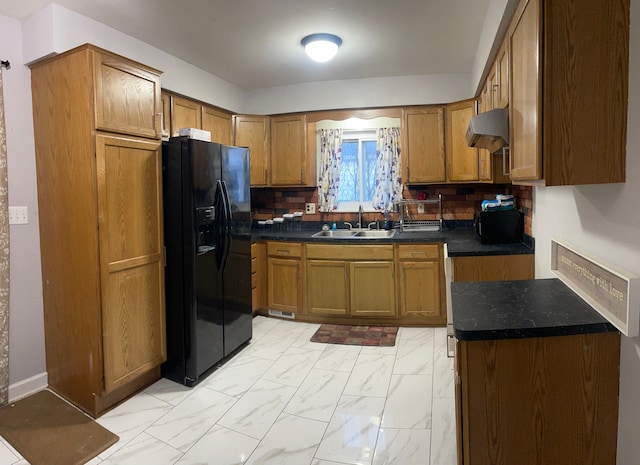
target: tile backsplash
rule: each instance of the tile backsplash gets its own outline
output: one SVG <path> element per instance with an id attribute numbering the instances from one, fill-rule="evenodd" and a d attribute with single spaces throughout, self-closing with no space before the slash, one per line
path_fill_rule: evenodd
<path id="1" fill-rule="evenodd" d="M 407 199 L 416 199 L 419 193 L 425 193 L 428 199 L 437 198 L 438 194 L 442 194 L 443 218 L 447 220 L 473 220 L 474 212 L 478 210 L 483 200 L 494 199 L 496 194 L 511 194 L 515 196 L 516 202 L 516 207 L 523 211 L 525 216 L 525 234 L 531 236 L 532 216 L 532 188 L 527 186 L 497 185 L 484 184 L 462 185 L 448 185 L 411 186 L 404 188 L 403 197 Z M 251 190 L 252 211 L 254 220 L 264 220 L 290 213 L 305 210 L 305 203 L 317 203 L 318 198 L 316 187 L 309 188 L 255 188 Z M 328 222 L 357 222 L 357 213 L 323 213 L 316 210 L 316 214 L 303 216 L 303 221 Z M 413 219 L 426 220 L 439 218 L 439 212 L 436 205 L 426 204 L 424 213 L 410 212 Z M 380 212 L 364 212 L 363 223 L 367 223 L 384 219 Z M 398 220 L 397 214 L 393 214 L 391 219 Z"/>

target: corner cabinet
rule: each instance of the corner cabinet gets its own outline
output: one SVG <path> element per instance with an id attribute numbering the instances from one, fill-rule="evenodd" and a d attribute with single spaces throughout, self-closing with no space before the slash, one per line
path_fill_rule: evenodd
<path id="1" fill-rule="evenodd" d="M 47 373 L 50 388 L 95 418 L 120 401 L 160 378 L 160 366 L 166 357 L 162 198 L 161 121 L 160 77 L 158 71 L 96 47 L 86 45 L 31 65 L 31 74 L 39 210 Z"/>
<path id="2" fill-rule="evenodd" d="M 509 82 L 510 158 L 511 178 L 514 183 L 529 184 L 568 185 L 625 182 L 625 175 L 629 52 L 629 0 L 586 0 L 579 9 L 566 2 L 555 2 L 551 0 L 522 0 L 515 13 L 508 32 Z"/>
<path id="3" fill-rule="evenodd" d="M 307 132 L 305 115 L 297 114 L 293 115 L 271 116 L 271 150 L 270 173 L 270 185 L 275 186 L 293 186 L 312 185 L 313 181 L 309 182 L 308 177 L 309 171 L 307 167 Z"/>
<path id="4" fill-rule="evenodd" d="M 427 107 L 425 108 L 409 108 L 403 110 L 402 119 L 403 155 L 404 184 L 417 184 L 446 182 L 444 128 L 444 107 Z"/>

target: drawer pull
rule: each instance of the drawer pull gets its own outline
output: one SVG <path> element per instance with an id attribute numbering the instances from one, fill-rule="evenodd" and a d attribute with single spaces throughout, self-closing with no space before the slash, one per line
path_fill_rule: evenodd
<path id="1" fill-rule="evenodd" d="M 426 255 L 426 252 L 424 251 L 413 251 L 411 252 L 412 256 L 422 255 Z"/>
<path id="2" fill-rule="evenodd" d="M 290 255 L 290 250 L 282 249 L 277 249 L 276 252 L 276 254 L 281 255 Z"/>

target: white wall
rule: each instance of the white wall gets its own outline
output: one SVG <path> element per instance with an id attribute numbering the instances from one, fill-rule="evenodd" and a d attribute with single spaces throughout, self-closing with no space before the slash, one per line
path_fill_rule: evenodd
<path id="1" fill-rule="evenodd" d="M 11 61 L 11 70 L 3 70 L 3 87 L 8 160 L 9 206 L 28 206 L 29 225 L 10 225 L 10 310 L 9 365 L 10 399 L 16 397 L 16 382 L 20 381 L 25 393 L 35 386 L 46 385 L 41 275 L 39 244 L 38 213 L 30 81 L 30 70 L 23 65 L 21 34 L 21 23 L 15 20 L 0 16 L 0 59 Z"/>
<path id="2" fill-rule="evenodd" d="M 85 43 L 90 43 L 153 67 L 162 71 L 162 87 L 212 104 L 231 111 L 241 113 L 245 112 L 245 91 L 235 85 L 223 80 L 158 49 L 109 27 L 55 4 L 50 4 L 25 20 L 23 25 L 24 53 L 25 64 L 54 53 L 60 53 Z"/>
<path id="3" fill-rule="evenodd" d="M 330 109 L 392 106 L 447 103 L 472 97 L 469 74 L 449 74 L 447 75 L 431 75 L 358 79 L 318 82 L 256 90 L 248 93 L 247 102 L 247 112 L 254 114 L 272 114 Z"/>
<path id="4" fill-rule="evenodd" d="M 550 242 L 552 238 L 561 239 L 574 244 L 591 255 L 599 258 L 640 276 L 640 209 L 638 205 L 640 194 L 640 133 L 637 129 L 640 125 L 640 36 L 640 14 L 634 7 L 640 7 L 640 0 L 632 0 L 630 54 L 629 98 L 626 183 L 618 184 L 572 187 L 536 188 L 534 194 L 534 219 L 533 232 L 536 242 L 536 276 L 540 278 L 553 276 L 551 272 Z M 621 350 L 621 367 L 618 453 L 617 464 L 624 465 L 640 463 L 640 444 L 637 433 L 640 429 L 640 338 L 623 338 Z"/>

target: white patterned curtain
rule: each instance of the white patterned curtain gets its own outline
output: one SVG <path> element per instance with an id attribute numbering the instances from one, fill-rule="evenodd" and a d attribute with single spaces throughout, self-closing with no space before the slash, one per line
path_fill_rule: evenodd
<path id="1" fill-rule="evenodd" d="M 318 203 L 320 212 L 331 212 L 336 210 L 338 206 L 338 195 L 340 183 L 340 172 L 342 156 L 342 139 L 343 131 L 340 129 L 322 129 L 320 132 L 320 166 L 318 180 Z"/>
<path id="2" fill-rule="evenodd" d="M 6 133 L 5 129 L 2 72 L 0 66 L 0 406 L 8 403 L 8 385 L 9 317 L 9 241 L 8 208 L 7 161 Z"/>
<path id="3" fill-rule="evenodd" d="M 377 133 L 376 179 L 376 185 L 373 200 L 373 207 L 377 210 L 383 212 L 391 212 L 394 203 L 402 198 L 401 163 L 400 128 L 378 128 Z"/>

